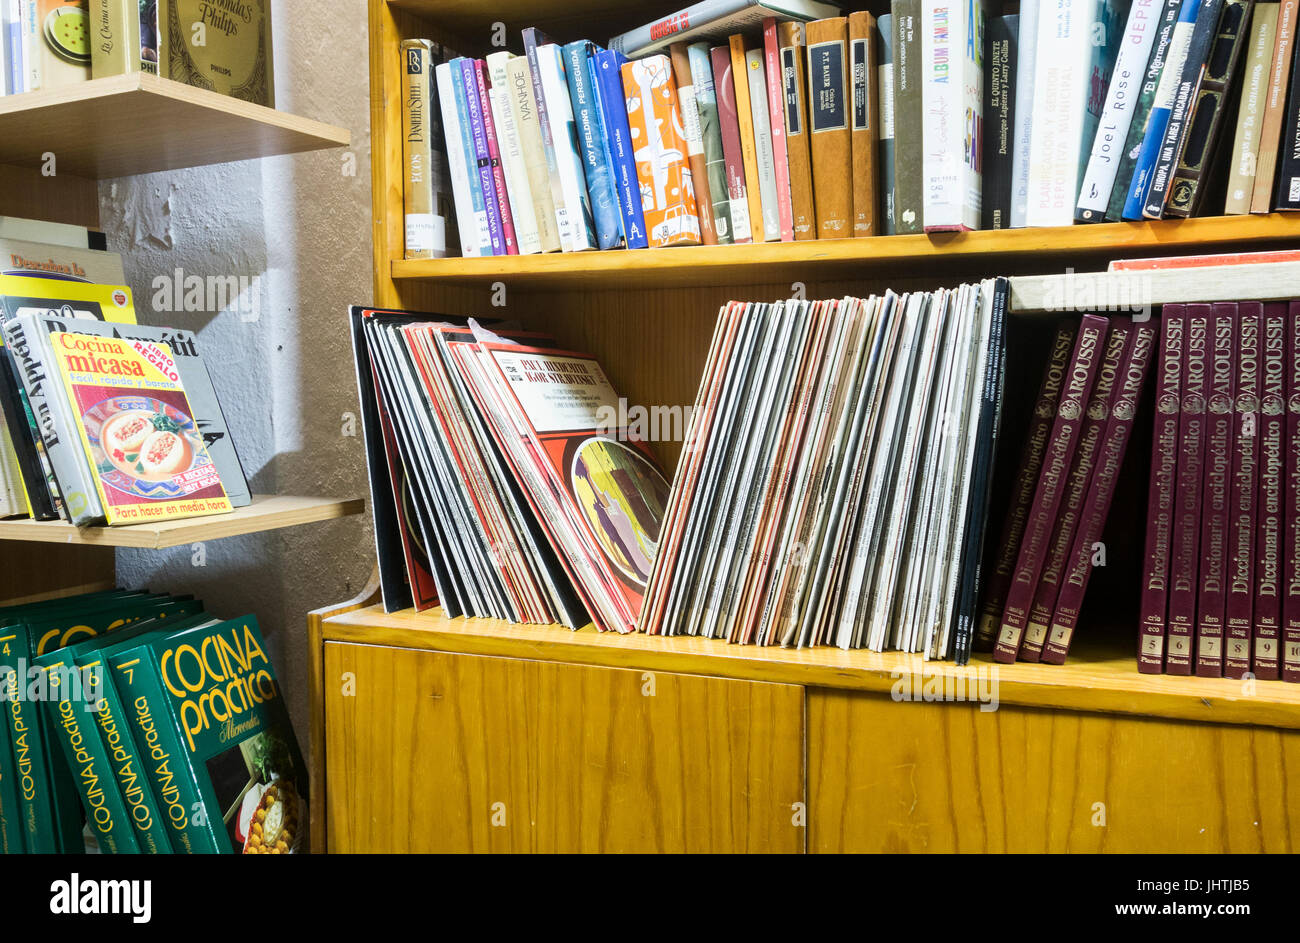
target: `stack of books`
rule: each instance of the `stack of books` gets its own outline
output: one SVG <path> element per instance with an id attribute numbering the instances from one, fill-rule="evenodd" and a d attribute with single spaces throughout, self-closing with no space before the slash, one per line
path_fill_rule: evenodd
<path id="1" fill-rule="evenodd" d="M 0 851 L 7 853 L 80 853 L 91 848 L 107 854 L 231 853 L 286 854 L 301 850 L 307 822 L 307 775 L 263 636 L 254 616 L 225 621 L 210 616 L 194 598 L 115 590 L 0 609 L 0 684 L 5 708 L 0 723 Z"/>
<path id="2" fill-rule="evenodd" d="M 422 39 L 404 43 L 407 258 L 786 241 L 1300 210 L 1300 92 L 1294 79 L 1296 11 L 1293 5 L 1251 0 L 1061 0 L 1048 9 L 1041 0 L 1023 0 L 1017 14 L 988 18 L 983 0 L 953 6 L 939 0 L 894 0 L 887 15 L 850 14 L 813 0 L 709 0 L 598 45 L 586 40 L 561 45 L 534 29 L 523 30 L 524 56 L 501 51 L 476 61 Z"/>

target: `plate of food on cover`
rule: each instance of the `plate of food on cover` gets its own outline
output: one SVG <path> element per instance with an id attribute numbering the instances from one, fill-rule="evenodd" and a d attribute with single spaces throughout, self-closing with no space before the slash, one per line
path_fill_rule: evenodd
<path id="1" fill-rule="evenodd" d="M 245 794 L 239 815 L 235 837 L 243 842 L 242 854 L 293 854 L 300 845 L 302 820 L 300 798 L 291 780 L 275 779 L 269 783 L 256 785 Z"/>
<path id="2" fill-rule="evenodd" d="M 193 491 L 199 482 L 191 472 L 211 463 L 193 419 L 169 403 L 148 396 L 118 396 L 99 402 L 86 412 L 83 420 L 102 481 L 120 492 L 144 498 L 180 497 Z"/>

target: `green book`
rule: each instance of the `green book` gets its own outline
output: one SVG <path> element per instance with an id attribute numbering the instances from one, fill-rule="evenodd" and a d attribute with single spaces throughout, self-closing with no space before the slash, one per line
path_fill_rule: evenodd
<path id="1" fill-rule="evenodd" d="M 20 825 L 19 796 L 17 785 L 16 772 L 8 724 L 0 721 L 0 854 L 22 854 L 25 849 Z"/>

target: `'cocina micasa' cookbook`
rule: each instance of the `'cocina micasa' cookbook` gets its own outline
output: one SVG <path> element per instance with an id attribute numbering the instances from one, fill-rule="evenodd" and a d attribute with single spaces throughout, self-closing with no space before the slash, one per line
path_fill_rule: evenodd
<path id="1" fill-rule="evenodd" d="M 115 525 L 209 515 L 232 510 L 219 476 L 196 425 L 173 358 L 167 344 L 58 332 L 49 335 L 59 375 L 71 405 L 78 436 L 91 467 L 108 524 Z"/>

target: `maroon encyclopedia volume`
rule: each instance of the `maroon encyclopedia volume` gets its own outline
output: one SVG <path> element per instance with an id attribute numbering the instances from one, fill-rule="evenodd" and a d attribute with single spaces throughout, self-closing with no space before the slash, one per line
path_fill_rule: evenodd
<path id="1" fill-rule="evenodd" d="M 986 591 L 974 647 L 982 651 L 990 650 L 997 635 L 1036 485 L 1056 413 L 1061 389 L 1078 328 L 1071 319 L 1059 323 L 1053 338 L 1046 368 L 1023 449 L 1006 519 L 1003 526 L 996 556 Z"/>
<path id="2" fill-rule="evenodd" d="M 1144 554 L 1145 568 L 1140 607 L 1139 672 L 1160 674 L 1163 670 L 1170 556 L 1177 462 L 1178 434 L 1186 321 L 1184 304 L 1171 304 L 1163 306 L 1161 346 L 1155 405 L 1156 411 L 1151 464 L 1148 514 Z"/>
<path id="3" fill-rule="evenodd" d="M 1101 443 L 1131 329 L 1131 320 L 1125 317 L 1112 317 L 1102 356 L 1101 366 L 1081 426 L 1078 443 L 1048 547 L 1047 554 L 1031 603 L 1028 621 L 1018 654 L 1019 660 L 1040 662 L 1054 612 L 1060 587 L 1098 457 Z"/>
<path id="4" fill-rule="evenodd" d="M 1229 495 L 1232 455 L 1233 399 L 1235 386 L 1236 304 L 1214 304 L 1210 327 L 1209 394 L 1207 399 L 1206 450 L 1204 465 L 1203 504 L 1200 544 L 1199 596 L 1196 619 L 1196 675 L 1204 677 L 1220 677 L 1222 673 Z"/>
<path id="5" fill-rule="evenodd" d="M 1066 659 L 1092 570 L 1097 544 L 1102 538 L 1119 473 L 1122 467 L 1156 342 L 1156 328 L 1151 322 L 1133 324 L 1128 339 L 1119 378 L 1093 476 L 1083 508 L 1081 519 L 1053 615 L 1050 634 L 1042 655 L 1043 663 L 1063 664 Z"/>
<path id="6" fill-rule="evenodd" d="M 1064 491 L 1065 484 L 1079 439 L 1084 412 L 1098 373 L 1108 324 L 1106 317 L 1083 315 L 1065 381 L 1029 513 L 994 652 L 994 661 L 1009 663 L 1015 661 L 1028 620 L 1029 610 L 1047 552 L 1047 547 Z"/>
<path id="7" fill-rule="evenodd" d="M 1253 673 L 1258 680 L 1276 680 L 1279 676 L 1279 648 L 1281 629 L 1281 593 L 1282 559 L 1284 436 L 1286 423 L 1286 382 L 1285 373 L 1287 304 L 1270 302 L 1264 306 L 1261 329 L 1262 357 L 1260 365 L 1259 474 L 1257 497 L 1255 584 L 1253 593 L 1252 640 Z"/>
<path id="8" fill-rule="evenodd" d="M 1238 305 L 1238 363 L 1234 428 L 1233 477 L 1230 495 L 1229 557 L 1225 625 L 1224 677 L 1241 678 L 1250 668 L 1250 639 L 1252 620 L 1253 563 L 1258 455 L 1262 304 L 1257 302 L 1243 302 Z"/>
<path id="9" fill-rule="evenodd" d="M 1288 358 L 1287 412 L 1285 447 L 1285 540 L 1283 598 L 1282 676 L 1285 681 L 1300 682 L 1300 301 L 1291 301 L 1287 321 Z"/>

